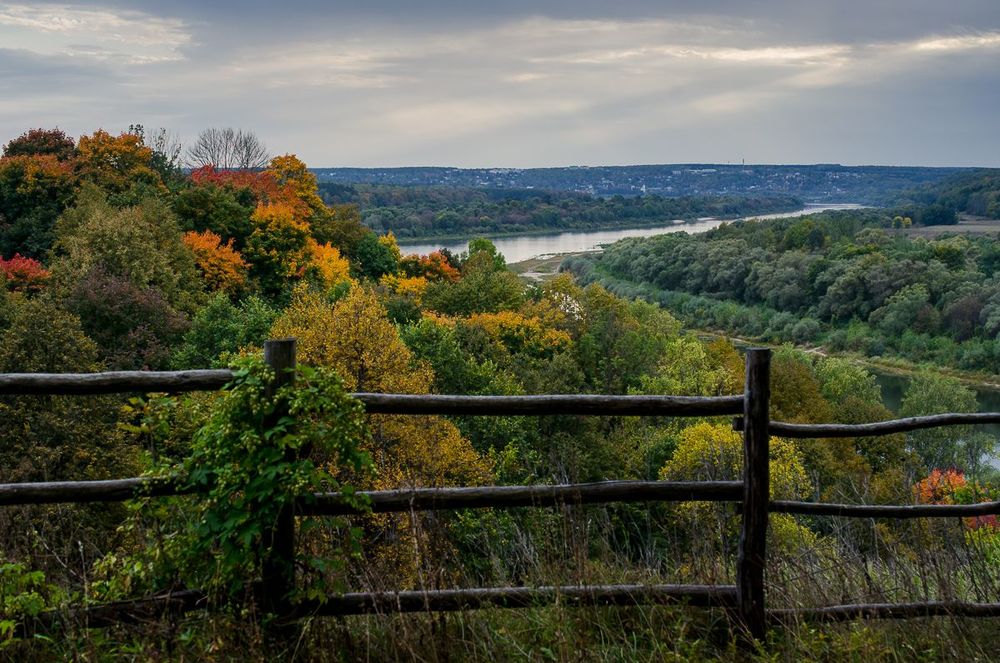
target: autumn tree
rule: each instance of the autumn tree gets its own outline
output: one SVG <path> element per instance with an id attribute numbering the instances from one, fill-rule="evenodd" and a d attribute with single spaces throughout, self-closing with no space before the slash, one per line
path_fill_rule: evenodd
<path id="1" fill-rule="evenodd" d="M 440 251 L 435 251 L 427 255 L 406 255 L 401 258 L 399 267 L 403 274 L 409 277 L 422 277 L 430 281 L 443 280 L 453 282 L 460 278 L 460 271 L 450 264 L 446 256 Z"/>
<path id="2" fill-rule="evenodd" d="M 248 265 L 234 248 L 232 239 L 223 244 L 220 237 L 211 231 L 199 232 L 186 232 L 183 237 L 183 243 L 193 252 L 197 264 L 210 290 L 221 290 L 233 293 L 242 288 L 246 282 Z"/>
<path id="3" fill-rule="evenodd" d="M 50 156 L 59 161 L 66 161 L 71 159 L 75 156 L 76 146 L 73 139 L 61 130 L 36 128 L 27 131 L 4 146 L 3 153 L 4 157 L 29 156 Z"/>
<path id="4" fill-rule="evenodd" d="M 3 283 L 7 290 L 31 293 L 41 290 L 50 277 L 50 273 L 36 260 L 16 254 L 9 259 L 4 259 L 0 255 L 0 283 Z"/>
<path id="5" fill-rule="evenodd" d="M 302 275 L 310 262 L 310 236 L 308 223 L 301 216 L 294 206 L 282 203 L 258 205 L 251 218 L 254 228 L 248 239 L 243 255 L 251 266 L 251 273 L 264 293 L 271 297 L 278 297 L 289 290 L 293 277 Z"/>
<path id="6" fill-rule="evenodd" d="M 337 248 L 329 244 L 319 244 L 310 238 L 308 242 L 308 251 L 310 255 L 310 265 L 309 269 L 315 273 L 319 282 L 327 288 L 346 281 L 350 280 L 350 262 L 342 256 Z"/>
<path id="7" fill-rule="evenodd" d="M 161 176 L 154 167 L 153 150 L 144 144 L 142 136 L 124 132 L 115 137 L 103 130 L 99 130 L 88 136 L 80 136 L 77 148 L 78 155 L 74 162 L 77 174 L 81 179 L 91 181 L 111 193 L 122 193 L 133 187 L 145 185 L 155 191 L 162 191 L 164 187 Z"/>
<path id="8" fill-rule="evenodd" d="M 347 296 L 332 304 L 305 289 L 298 289 L 291 305 L 276 322 L 270 333 L 276 337 L 294 337 L 298 339 L 298 356 L 303 363 L 333 367 L 343 378 L 348 390 L 394 393 L 428 393 L 433 381 L 433 373 L 427 365 L 414 362 L 413 355 L 403 342 L 375 294 L 361 287 L 354 287 Z M 485 463 L 451 423 L 439 417 L 421 416 L 380 416 L 370 417 L 374 447 L 371 451 L 378 471 L 377 486 L 384 487 L 415 485 L 437 486 L 482 481 L 487 474 Z"/>
<path id="9" fill-rule="evenodd" d="M 54 240 L 53 230 L 56 219 L 72 201 L 76 183 L 72 165 L 50 154 L 37 155 L 20 154 L 0 158 L 0 255 L 11 255 L 15 253 L 34 258 L 44 258 Z"/>
<path id="10" fill-rule="evenodd" d="M 661 469 L 659 479 L 664 480 L 707 481 L 732 481 L 741 479 L 744 464 L 742 435 L 726 425 L 703 422 L 689 426 L 682 431 L 674 454 Z M 801 453 L 792 441 L 781 438 L 771 438 L 769 451 L 770 477 L 770 499 L 798 500 L 807 496 L 811 488 Z M 704 529 L 708 523 L 717 522 L 725 541 L 731 544 L 737 533 L 738 517 L 730 510 L 725 510 L 715 503 L 693 502 L 680 506 L 677 510 L 694 544 L 698 547 L 715 548 L 717 537 L 704 537 Z M 772 514 L 768 535 L 778 546 L 785 547 L 814 543 L 816 536 L 804 527 L 797 525 L 791 516 Z"/>

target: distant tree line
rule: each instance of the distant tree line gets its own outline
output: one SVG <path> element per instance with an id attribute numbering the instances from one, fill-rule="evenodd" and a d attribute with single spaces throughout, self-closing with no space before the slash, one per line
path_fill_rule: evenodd
<path id="1" fill-rule="evenodd" d="M 802 207 L 801 199 L 786 195 L 752 196 L 691 196 L 672 198 L 654 195 L 601 198 L 578 193 L 496 189 L 476 189 L 453 187 L 401 187 L 331 184 L 320 184 L 320 192 L 326 202 L 334 204 L 354 203 L 360 207 L 363 223 L 377 233 L 392 232 L 399 238 L 492 235 L 567 230 L 595 230 L 667 224 L 677 219 L 690 220 L 700 217 L 734 217 L 792 210 Z"/>
<path id="2" fill-rule="evenodd" d="M 963 173 L 934 184 L 928 184 L 908 191 L 894 198 L 892 202 L 903 208 L 918 208 L 931 217 L 923 221 L 924 225 L 934 225 L 938 223 L 957 223 L 956 212 L 996 219 L 1000 219 L 1000 169 L 983 169 L 967 173 Z"/>
<path id="3" fill-rule="evenodd" d="M 563 265 L 587 282 L 600 282 L 622 295 L 647 297 L 668 308 L 690 324 L 778 342 L 821 343 L 835 350 L 852 350 L 872 356 L 891 355 L 978 371 L 1000 372 L 1000 244 L 992 237 L 948 236 L 932 240 L 891 233 L 892 211 L 872 210 L 826 213 L 803 218 L 728 224 L 706 234 L 690 235 L 683 233 L 620 241 L 598 256 L 574 258 Z"/>

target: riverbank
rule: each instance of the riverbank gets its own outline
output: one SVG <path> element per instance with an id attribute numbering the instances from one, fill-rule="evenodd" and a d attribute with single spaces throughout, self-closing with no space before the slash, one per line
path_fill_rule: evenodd
<path id="1" fill-rule="evenodd" d="M 768 347 L 773 349 L 790 346 L 808 354 L 845 359 L 869 369 L 873 372 L 901 377 L 910 378 L 924 371 L 930 371 L 957 379 L 965 385 L 978 391 L 990 391 L 1000 393 L 1000 376 L 986 373 L 978 373 L 930 364 L 919 364 L 899 358 L 885 357 L 869 357 L 855 352 L 833 352 L 822 346 L 787 343 L 778 344 L 740 337 L 727 333 L 723 330 L 710 330 L 686 328 L 700 338 L 710 339 L 725 338 L 740 346 Z"/>
<path id="2" fill-rule="evenodd" d="M 881 374 L 897 376 L 909 379 L 922 371 L 930 370 L 939 374 L 949 376 L 978 391 L 991 391 L 1000 395 L 1000 376 L 988 373 L 980 373 L 930 364 L 915 363 L 902 358 L 888 357 L 871 357 L 855 352 L 831 351 L 821 345 L 811 344 L 807 345 L 787 343 L 779 344 L 765 342 L 759 339 L 740 337 L 721 330 L 687 328 L 692 332 L 704 338 L 727 338 L 739 345 L 776 348 L 790 345 L 803 352 L 846 359 Z M 559 267 L 566 258 L 595 252 L 573 252 L 533 258 L 508 265 L 508 267 L 528 283 L 540 283 L 555 277 L 559 272 Z"/>
<path id="3" fill-rule="evenodd" d="M 766 220 L 804 216 L 830 210 L 849 210 L 862 208 L 859 204 L 842 203 L 825 205 L 811 205 L 791 211 L 735 217 L 702 217 L 697 219 L 650 226 L 644 225 L 608 230 L 567 231 L 556 233 L 521 233 L 505 236 L 489 235 L 499 253 L 504 255 L 508 263 L 517 263 L 538 257 L 593 251 L 622 239 L 636 237 L 647 237 L 680 232 L 695 234 L 709 231 L 723 224 L 751 218 Z M 454 253 L 460 253 L 467 250 L 470 235 L 463 235 L 460 239 L 449 241 L 440 238 L 433 240 L 402 242 L 398 245 L 403 253 L 427 254 L 444 247 Z"/>

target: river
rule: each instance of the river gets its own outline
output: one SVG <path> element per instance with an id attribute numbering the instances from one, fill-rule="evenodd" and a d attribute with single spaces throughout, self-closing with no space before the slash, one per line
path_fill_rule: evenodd
<path id="1" fill-rule="evenodd" d="M 571 232 L 533 235 L 521 235 L 491 238 L 494 244 L 510 264 L 542 256 L 598 250 L 603 246 L 628 237 L 644 237 L 677 232 L 699 233 L 707 231 L 734 219 L 724 220 L 712 217 L 686 222 L 678 220 L 666 225 L 640 228 L 599 231 Z M 424 255 L 444 247 L 456 254 L 468 249 L 468 239 L 410 242 L 400 241 L 399 246 L 404 254 L 419 254 Z M 744 218 L 771 219 L 794 217 L 829 210 L 859 209 L 863 205 L 847 203 L 843 204 L 810 204 L 797 211 L 753 216 Z"/>

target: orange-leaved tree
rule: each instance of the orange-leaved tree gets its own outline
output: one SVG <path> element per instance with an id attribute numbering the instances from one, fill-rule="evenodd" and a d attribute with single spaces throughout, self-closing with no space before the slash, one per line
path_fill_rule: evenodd
<path id="1" fill-rule="evenodd" d="M 7 289 L 12 291 L 33 292 L 41 289 L 50 276 L 50 272 L 44 268 L 39 261 L 16 254 L 9 259 L 4 259 L 0 255 L 0 276 L 4 279 Z"/>
<path id="2" fill-rule="evenodd" d="M 237 250 L 233 249 L 231 237 L 224 245 L 219 235 L 207 230 L 203 232 L 187 232 L 183 237 L 183 242 L 194 254 L 196 263 L 210 289 L 235 292 L 242 288 L 246 282 L 248 265 Z"/>

